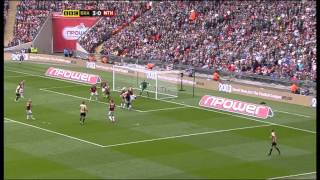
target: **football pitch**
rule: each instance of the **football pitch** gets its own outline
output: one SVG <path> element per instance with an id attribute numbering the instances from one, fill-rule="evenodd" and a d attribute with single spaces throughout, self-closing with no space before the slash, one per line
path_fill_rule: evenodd
<path id="1" fill-rule="evenodd" d="M 139 95 L 133 103 L 133 110 L 128 110 L 117 107 L 115 113 L 116 123 L 111 123 L 107 118 L 107 100 L 101 96 L 101 90 L 98 88 L 99 100 L 89 102 L 89 85 L 54 79 L 43 75 L 50 66 L 65 69 L 97 74 L 112 85 L 112 73 L 90 69 L 71 66 L 67 67 L 58 65 L 27 63 L 20 64 L 11 62 L 5 62 L 4 68 L 4 179 L 26 178 L 37 179 L 55 178 L 94 179 L 126 179 L 130 178 L 141 179 L 176 179 L 229 179 L 233 178 L 242 179 L 283 179 L 288 178 L 316 179 L 316 112 L 315 108 L 301 106 L 224 93 L 197 88 L 193 98 L 191 87 L 185 87 L 185 91 L 179 92 L 178 98 L 158 100 Z M 202 95 L 211 95 L 235 99 L 255 103 L 264 102 L 274 110 L 274 116 L 265 120 L 208 109 L 197 106 Z M 267 156 L 271 145 L 270 133 L 272 129 L 276 130 L 281 156 L 275 149 L 271 156 Z M 25 98 L 15 103 L 15 89 L 20 80 L 25 80 Z M 79 124 L 79 105 L 85 99 L 89 111 L 84 125 Z M 35 120 L 26 120 L 25 106 L 28 98 L 32 99 Z M 116 104 L 120 105 L 119 92 L 111 92 L 111 96 L 115 99 Z M 131 77 L 123 77 L 117 80 L 124 81 Z M 135 94 L 140 94 L 136 89 Z"/>

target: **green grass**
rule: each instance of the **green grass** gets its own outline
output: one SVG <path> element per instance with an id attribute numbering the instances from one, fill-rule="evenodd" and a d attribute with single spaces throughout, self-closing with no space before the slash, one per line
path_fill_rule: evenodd
<path id="1" fill-rule="evenodd" d="M 76 179 L 137 178 L 181 178 L 186 179 L 213 178 L 239 178 L 243 179 L 256 178 L 261 179 L 307 173 L 316 171 L 316 134 L 302 130 L 316 131 L 316 112 L 313 108 L 271 101 L 202 89 L 196 89 L 194 98 L 191 87 L 184 87 L 187 91 L 179 92 L 178 98 L 161 101 L 140 97 L 135 101 L 133 106 L 134 110 L 130 111 L 116 107 L 116 123 L 112 124 L 106 118 L 107 110 L 106 100 L 100 97 L 100 103 L 86 100 L 89 111 L 84 127 L 79 124 L 79 105 L 83 98 L 89 98 L 89 86 L 29 75 L 26 74 L 43 75 L 47 68 L 55 65 L 5 63 L 4 112 L 5 119 L 4 126 L 4 177 L 8 179 L 25 178 L 72 178 Z M 237 99 L 255 103 L 265 102 L 276 111 L 274 117 L 264 120 L 259 120 L 238 115 L 204 110 L 198 107 L 198 103 L 201 97 L 205 94 Z M 270 147 L 270 129 L 275 129 L 278 135 L 279 146 L 282 152 L 280 157 L 275 151 L 271 157 L 266 155 Z M 61 68 L 98 74 L 105 80 L 112 81 L 112 73 L 69 66 Z M 26 79 L 25 98 L 18 102 L 14 102 L 16 85 L 21 79 Z M 25 106 L 28 98 L 32 98 L 33 104 L 33 112 L 36 120 L 27 121 L 25 115 Z M 118 92 L 111 92 L 118 106 L 120 101 Z M 315 174 L 309 174 L 304 176 L 297 176 L 293 178 L 315 178 Z M 117 80 L 127 82 L 129 77 L 119 76 Z M 52 92 L 39 90 L 45 87 Z"/>

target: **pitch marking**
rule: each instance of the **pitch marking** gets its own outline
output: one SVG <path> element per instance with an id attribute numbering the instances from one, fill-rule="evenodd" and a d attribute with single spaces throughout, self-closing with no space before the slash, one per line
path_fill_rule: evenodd
<path id="1" fill-rule="evenodd" d="M 69 94 L 63 93 L 58 92 L 50 90 L 40 88 L 41 91 L 44 91 L 53 93 L 66 96 L 72 97 L 84 100 L 86 100 L 91 101 L 88 98 L 77 96 Z M 110 103 L 103 102 L 101 101 L 91 100 L 92 102 L 98 102 L 96 103 L 107 104 L 107 105 Z M 133 111 L 142 112 L 143 112 L 143 111 L 136 109 L 132 109 Z M 119 106 L 117 105 L 117 107 L 121 107 Z"/>
<path id="2" fill-rule="evenodd" d="M 160 109 L 148 110 L 144 110 L 133 109 L 131 110 L 135 111 L 142 113 L 145 113 L 157 111 L 171 110 L 175 109 L 188 108 L 184 106 L 181 106 L 179 107 L 166 108 Z M 89 99 L 87 98 L 73 95 L 59 92 L 50 90 L 48 90 L 49 88 L 44 88 L 40 88 L 41 91 L 45 91 L 58 94 L 66 96 L 68 96 L 80 99 L 84 99 L 89 101 Z M 92 100 L 91 101 L 104 104 L 110 104 L 105 102 L 100 101 Z M 68 86 L 62 86 L 65 87 L 70 87 Z M 116 107 L 122 107 L 120 106 L 116 105 L 118 106 Z M 60 88 L 58 87 L 53 87 L 56 88 Z M 51 89 L 52 89 L 54 88 L 50 88 Z"/>
<path id="3" fill-rule="evenodd" d="M 157 109 L 149 110 L 141 111 L 145 113 L 150 112 L 154 112 L 168 110 L 180 109 L 185 108 L 189 108 L 185 106 L 180 106 L 178 107 L 167 108 Z"/>
<path id="4" fill-rule="evenodd" d="M 48 132 L 59 135 L 72 139 L 76 140 L 90 144 L 100 147 L 106 147 L 103 145 L 95 143 L 85 140 L 81 139 L 71 136 L 65 134 L 50 130 L 36 126 L 25 123 L 18 121 L 13 120 L 5 117 L 4 119 L 5 119 L 12 122 L 20 124 L 31 127 L 42 130 Z"/>
<path id="5" fill-rule="evenodd" d="M 265 120 L 260 120 L 248 117 L 238 115 L 227 113 L 224 112 L 211 109 L 208 109 L 195 106 L 185 104 L 172 101 L 170 101 L 158 99 L 160 101 L 171 103 L 179 105 L 181 105 L 197 109 L 201 109 L 202 110 L 216 112 L 222 114 L 224 114 L 232 116 L 246 119 L 254 121 L 261 122 L 267 124 L 279 126 L 288 128 L 293 129 L 310 133 L 316 134 L 316 132 L 314 131 L 298 128 L 281 124 L 280 124 L 269 122 Z M 150 97 L 146 97 L 144 98 L 148 98 Z"/>
<path id="6" fill-rule="evenodd" d="M 304 173 L 292 175 L 278 177 L 268 178 L 268 180 L 279 179 L 290 177 L 294 177 L 299 176 L 311 174 L 316 174 L 316 172 L 310 172 L 308 173 Z"/>
<path id="7" fill-rule="evenodd" d="M 316 132 L 315 131 L 305 130 L 307 129 L 302 129 L 294 127 L 284 125 L 270 122 L 263 121 L 256 119 L 250 118 L 248 117 L 231 114 L 220 111 L 208 109 L 202 108 L 195 106 L 184 104 L 176 102 L 164 100 L 158 99 L 160 101 L 176 104 L 181 105 L 198 109 L 200 109 L 208 111 L 216 112 L 222 114 L 230 115 L 231 116 L 238 117 L 255 121 L 270 124 L 280 126 L 288 128 L 293 129 L 310 133 L 316 134 Z M 36 76 L 49 79 L 57 80 L 71 83 L 83 85 L 85 85 L 87 84 L 82 84 L 70 81 L 60 79 L 52 78 L 44 76 L 39 75 L 35 75 Z M 34 74 L 29 73 L 19 72 L 20 71 L 6 70 L 8 71 L 15 72 L 23 74 L 33 75 Z M 90 85 L 86 85 L 88 86 L 90 86 Z M 152 99 L 151 97 L 150 99 Z"/>
<path id="8" fill-rule="evenodd" d="M 150 139 L 135 141 L 124 143 L 115 144 L 111 145 L 107 145 L 104 147 L 114 147 L 126 145 L 133 144 L 148 142 L 158 141 L 163 140 L 169 139 L 173 139 L 185 137 L 200 135 L 207 134 L 211 134 L 223 132 L 235 131 L 236 130 L 250 129 L 254 128 L 263 127 L 272 126 L 270 125 L 258 125 L 256 126 L 252 126 L 237 128 L 221 130 L 210 131 L 197 133 L 189 134 L 180 135 L 164 137 L 158 138 Z"/>
<path id="9" fill-rule="evenodd" d="M 5 117 L 6 120 L 9 121 L 20 124 L 38 129 L 55 134 L 60 135 L 65 137 L 83 142 L 100 147 L 105 147 L 103 148 L 122 146 L 131 144 L 135 144 L 149 142 L 164 140 L 169 139 L 174 139 L 178 138 L 194 136 L 206 134 L 211 134 L 223 132 L 227 132 L 239 130 L 256 128 L 263 127 L 272 126 L 270 125 L 262 125 L 252 126 L 237 128 L 221 130 L 209 131 L 196 133 L 180 135 L 172 136 L 157 138 L 142 140 L 116 144 L 107 145 L 103 145 L 92 142 L 78 138 L 68 135 L 51 130 L 32 125 L 18 121 L 13 120 Z"/>
<path id="10" fill-rule="evenodd" d="M 311 118 L 311 116 L 304 115 L 300 114 L 293 113 L 284 111 L 275 110 L 275 112 L 278 112 L 287 114 L 299 116 L 309 118 Z"/>

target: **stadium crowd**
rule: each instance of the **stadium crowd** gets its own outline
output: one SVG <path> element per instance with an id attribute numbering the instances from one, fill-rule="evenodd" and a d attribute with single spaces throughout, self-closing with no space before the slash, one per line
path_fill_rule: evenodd
<path id="1" fill-rule="evenodd" d="M 112 36 L 109 40 L 104 42 L 103 54 L 113 53 L 117 55 L 148 60 L 160 60 L 166 62 L 189 64 L 199 67 L 227 71 L 267 75 L 273 78 L 298 79 L 316 80 L 316 36 L 315 1 L 300 2 L 296 1 L 281 1 L 267 2 L 237 1 L 233 2 L 227 1 L 220 2 L 214 1 L 190 2 L 172 1 L 160 2 L 140 18 L 118 34 Z"/>
<path id="2" fill-rule="evenodd" d="M 8 45 L 9 47 L 32 41 L 36 35 L 39 31 L 41 26 L 51 12 L 61 12 L 65 9 L 70 9 L 99 10 L 114 10 L 117 15 L 113 18 L 107 18 L 100 22 L 97 27 L 93 29 L 92 33 L 88 34 L 91 43 L 87 46 L 87 39 L 82 39 L 82 43 L 85 47 L 88 46 L 88 49 L 95 44 L 96 40 L 100 43 L 103 39 L 105 30 L 115 28 L 125 22 L 132 17 L 134 17 L 144 10 L 143 5 L 147 3 L 131 2 L 119 2 L 111 1 L 113 2 L 103 1 L 47 1 L 25 0 L 21 0 L 17 6 L 16 22 L 14 28 L 14 38 Z"/>
<path id="3" fill-rule="evenodd" d="M 14 29 L 14 39 L 8 46 L 12 46 L 27 42 L 32 41 L 50 12 L 60 12 L 64 9 L 111 9 L 116 11 L 116 16 L 111 18 L 102 18 L 93 28 L 80 38 L 79 43 L 89 52 L 94 52 L 95 48 L 103 42 L 102 55 L 110 54 L 146 60 L 160 60 L 164 62 L 191 65 L 207 69 L 265 75 L 274 78 L 282 78 L 296 80 L 316 80 L 316 15 L 315 1 L 213 1 L 170 1 L 150 2 L 130 1 L 126 2 L 82 1 L 49 1 L 21 0 L 17 8 L 16 23 Z"/>
<path id="4" fill-rule="evenodd" d="M 111 36 L 111 35 L 116 33 L 133 21 L 134 21 L 149 9 L 148 2 L 139 2 L 141 1 L 133 2 L 129 2 L 121 1 L 116 3 L 104 2 L 98 5 L 100 9 L 105 9 L 114 10 L 116 15 L 115 17 L 104 17 L 99 20 L 90 30 L 80 37 L 79 42 L 82 47 L 91 53 L 95 51 L 95 48 L 103 42 L 108 40 Z M 103 4 L 103 7 L 99 6 Z"/>

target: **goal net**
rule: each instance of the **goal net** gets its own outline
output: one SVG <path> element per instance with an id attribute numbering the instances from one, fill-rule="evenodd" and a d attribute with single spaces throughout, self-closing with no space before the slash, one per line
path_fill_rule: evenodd
<path id="1" fill-rule="evenodd" d="M 160 71 L 150 70 L 143 68 L 125 66 L 121 66 L 113 65 L 113 91 L 121 91 L 122 88 L 126 88 L 133 87 L 135 95 L 140 95 L 142 88 L 144 80 L 147 85 L 145 90 L 143 91 L 141 96 L 147 96 L 151 98 L 158 99 L 163 99 L 174 98 L 178 97 L 179 86 L 180 80 L 180 72 L 176 71 Z"/>

